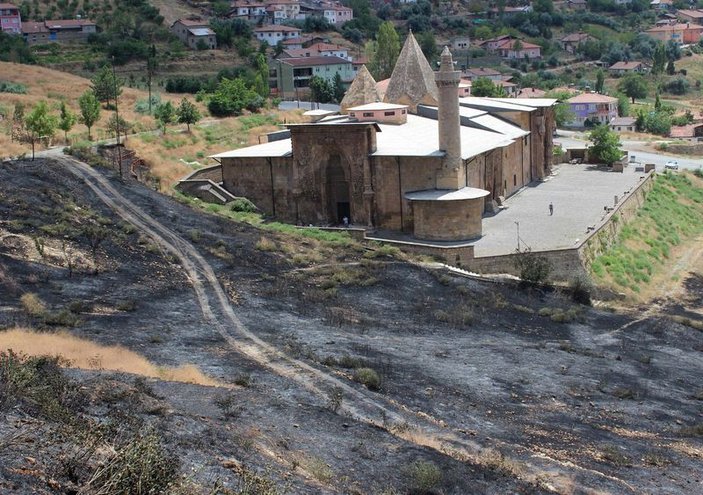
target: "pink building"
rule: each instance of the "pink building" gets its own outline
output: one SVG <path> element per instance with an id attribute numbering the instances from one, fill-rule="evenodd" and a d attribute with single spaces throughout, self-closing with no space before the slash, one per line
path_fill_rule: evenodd
<path id="1" fill-rule="evenodd" d="M 6 3 L 0 3 L 0 30 L 6 33 L 13 34 L 21 34 L 21 18 L 19 8 L 12 4 Z"/>
<path id="2" fill-rule="evenodd" d="M 348 109 L 349 117 L 357 119 L 360 122 L 366 122 L 370 121 L 385 124 L 394 124 L 398 125 L 407 123 L 407 112 L 408 106 L 404 105 L 378 102 L 353 107 Z"/>

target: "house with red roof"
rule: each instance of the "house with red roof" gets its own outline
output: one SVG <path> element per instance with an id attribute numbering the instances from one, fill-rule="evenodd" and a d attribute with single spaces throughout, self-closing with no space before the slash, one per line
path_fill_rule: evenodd
<path id="1" fill-rule="evenodd" d="M 57 20 L 48 20 L 41 22 L 23 22 L 21 30 L 24 39 L 30 45 L 49 43 L 57 43 L 75 41 L 86 41 L 90 35 L 97 32 L 97 26 L 94 21 L 87 19 L 62 19 Z"/>

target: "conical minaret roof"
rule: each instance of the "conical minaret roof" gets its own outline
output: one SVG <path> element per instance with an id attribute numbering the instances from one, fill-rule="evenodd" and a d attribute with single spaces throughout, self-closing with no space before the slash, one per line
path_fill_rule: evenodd
<path id="1" fill-rule="evenodd" d="M 368 70 L 365 65 L 362 65 L 340 103 L 342 112 L 345 112 L 348 108 L 376 102 L 381 100 L 381 99 L 376 87 L 376 82 L 371 74 Z"/>
<path id="2" fill-rule="evenodd" d="M 438 105 L 438 90 L 435 81 L 434 73 L 415 38 L 410 32 L 400 53 L 389 82 L 384 101 L 391 103 L 408 104 L 414 112 L 418 104 Z"/>

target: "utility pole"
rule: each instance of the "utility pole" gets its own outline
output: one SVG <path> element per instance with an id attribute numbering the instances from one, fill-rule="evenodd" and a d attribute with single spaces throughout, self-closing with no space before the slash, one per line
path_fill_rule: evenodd
<path id="1" fill-rule="evenodd" d="M 152 44 L 149 53 L 147 61 L 147 74 L 148 96 L 148 103 L 149 115 L 152 115 L 152 78 L 155 71 L 156 65 L 156 49 L 154 44 Z"/>
<path id="2" fill-rule="evenodd" d="M 513 222 L 516 224 L 517 232 L 517 251 L 520 252 L 520 238 L 519 229 L 520 225 L 518 221 Z"/>
<path id="3" fill-rule="evenodd" d="M 115 122 L 116 144 L 118 156 L 118 164 L 120 179 L 123 179 L 122 160 L 122 156 L 120 144 L 120 132 L 119 127 L 120 123 L 119 118 L 118 105 L 117 82 L 115 68 L 115 59 L 113 54 L 112 59 L 113 89 L 114 93 L 115 111 Z"/>

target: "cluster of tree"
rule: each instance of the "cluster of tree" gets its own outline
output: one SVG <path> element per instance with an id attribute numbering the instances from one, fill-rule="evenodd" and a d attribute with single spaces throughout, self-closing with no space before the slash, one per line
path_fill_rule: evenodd
<path id="1" fill-rule="evenodd" d="M 309 86 L 311 91 L 311 97 L 313 101 L 324 103 L 340 103 L 343 97 L 344 97 L 345 91 L 341 77 L 337 72 L 332 82 L 330 82 L 318 76 L 313 76 L 310 80 Z"/>
<path id="2" fill-rule="evenodd" d="M 215 19 L 211 20 L 210 25 L 211 29 L 215 32 L 218 46 L 223 47 L 230 47 L 235 46 L 238 41 L 241 45 L 241 39 L 250 40 L 252 36 L 252 31 L 250 23 L 243 19 L 236 18 L 232 19 Z"/>
<path id="3" fill-rule="evenodd" d="M 589 134 L 589 140 L 593 143 L 589 148 L 589 155 L 595 159 L 598 163 L 604 163 L 609 165 L 621 159 L 623 155 L 623 151 L 620 147 L 621 145 L 618 134 L 610 130 L 609 126 L 605 124 L 598 124 Z"/>
<path id="4" fill-rule="evenodd" d="M 147 0 L 129 0 L 116 3 L 115 6 L 101 12 L 96 21 L 102 28 L 101 32 L 89 35 L 88 40 L 96 51 L 102 52 L 117 65 L 124 64 L 132 60 L 145 59 L 149 56 L 151 45 L 156 42 L 168 41 L 173 39 L 173 35 L 164 24 L 164 19 L 157 8 L 152 6 Z"/>
<path id="5" fill-rule="evenodd" d="M 479 97 L 503 97 L 507 96 L 502 86 L 497 85 L 487 78 L 478 78 L 472 82 L 471 95 Z"/>
<path id="6" fill-rule="evenodd" d="M 196 106 L 186 98 L 183 98 L 178 107 L 174 107 L 170 101 L 164 102 L 156 106 L 154 116 L 162 129 L 162 132 L 166 132 L 167 125 L 177 122 L 182 124 L 186 124 L 188 133 L 190 130 L 190 126 L 198 122 L 202 117 L 200 112 Z"/>
<path id="7" fill-rule="evenodd" d="M 66 136 L 67 132 L 72 128 L 76 121 L 76 116 L 67 109 L 66 105 L 62 102 L 59 116 L 53 115 L 50 111 L 47 103 L 42 100 L 37 103 L 28 114 L 25 114 L 25 108 L 23 104 L 19 103 L 15 105 L 12 124 L 12 138 L 18 141 L 31 144 L 32 152 L 32 160 L 34 160 L 35 154 L 35 146 L 37 142 L 44 141 L 48 142 L 52 139 L 57 129 L 63 130 Z"/>
<path id="8" fill-rule="evenodd" d="M 27 64 L 34 63 L 35 59 L 28 46 L 21 36 L 10 35 L 0 30 L 0 61 L 4 61 Z"/>
<path id="9" fill-rule="evenodd" d="M 222 117 L 240 115 L 244 109 L 254 112 L 263 106 L 265 102 L 264 97 L 258 93 L 253 87 L 247 86 L 245 82 L 242 78 L 232 79 L 225 78 L 221 80 L 216 89 L 209 97 L 208 102 L 208 109 L 212 115 Z"/>

